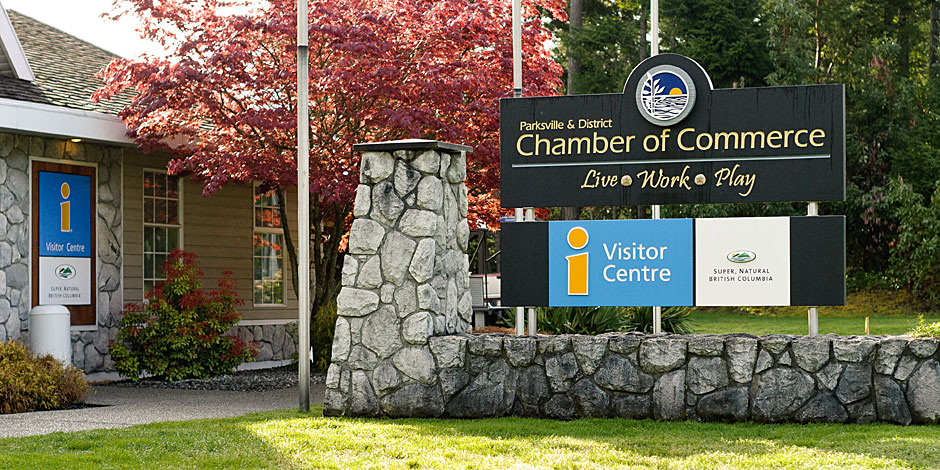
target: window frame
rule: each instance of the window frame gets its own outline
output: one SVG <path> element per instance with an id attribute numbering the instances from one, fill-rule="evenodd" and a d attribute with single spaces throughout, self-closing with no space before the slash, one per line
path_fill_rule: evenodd
<path id="1" fill-rule="evenodd" d="M 260 186 L 260 182 L 254 182 L 252 186 L 252 200 L 251 219 L 252 223 L 251 270 L 252 276 L 251 289 L 252 305 L 259 308 L 282 307 L 287 307 L 286 286 L 286 272 L 285 259 L 283 245 L 285 238 L 283 224 L 279 228 L 258 226 L 256 222 L 256 211 L 258 208 L 273 207 L 279 211 L 278 206 L 257 205 L 257 191 Z M 281 239 L 282 247 L 280 251 L 280 268 L 281 272 L 280 291 L 280 296 L 281 302 L 271 303 L 259 303 L 255 297 L 255 283 L 259 280 L 255 278 L 255 261 L 258 257 L 255 253 L 255 248 L 254 239 L 256 234 L 272 234 L 279 235 Z M 259 279 L 262 283 L 267 282 L 263 279 Z"/>
<path id="2" fill-rule="evenodd" d="M 142 209 L 141 215 L 142 227 L 141 249 L 142 289 L 142 297 L 146 303 L 147 287 L 147 282 L 150 281 L 155 284 L 167 278 L 148 277 L 146 271 L 146 258 L 148 254 L 146 248 L 148 228 L 155 228 L 178 229 L 177 249 L 184 249 L 183 191 L 181 177 L 174 175 L 169 175 L 166 169 L 143 168 L 140 181 L 142 193 L 141 195 Z M 146 205 L 149 198 L 153 200 L 156 196 L 146 194 L 145 182 L 148 173 L 153 174 L 164 175 L 168 178 L 176 178 L 177 184 L 177 224 L 150 222 L 146 222 Z M 162 252 L 150 251 L 149 254 L 163 253 Z M 169 198 L 162 198 L 169 200 Z"/>

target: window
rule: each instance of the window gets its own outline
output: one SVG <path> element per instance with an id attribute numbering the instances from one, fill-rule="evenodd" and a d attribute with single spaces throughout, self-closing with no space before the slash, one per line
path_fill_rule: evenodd
<path id="1" fill-rule="evenodd" d="M 254 211 L 253 256 L 253 301 L 255 305 L 284 305 L 283 263 L 283 251 L 284 237 L 276 191 L 261 191 L 260 186 L 256 186 L 254 192 Z"/>
<path id="2" fill-rule="evenodd" d="M 164 172 L 145 170 L 143 177 L 143 188 L 144 224 L 143 271 L 144 293 L 148 292 L 159 282 L 165 280 L 164 264 L 168 254 L 181 246 L 181 226 L 179 212 L 180 205 L 179 182 L 178 177 L 168 175 Z"/>

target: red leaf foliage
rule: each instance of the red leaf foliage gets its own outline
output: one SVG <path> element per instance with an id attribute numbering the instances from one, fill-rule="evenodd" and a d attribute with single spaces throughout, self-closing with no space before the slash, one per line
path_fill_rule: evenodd
<path id="1" fill-rule="evenodd" d="M 358 157 L 350 152 L 354 143 L 409 138 L 428 138 L 470 145 L 475 149 L 468 156 L 468 185 L 471 196 L 471 227 L 475 221 L 493 223 L 498 215 L 498 98 L 511 96 L 511 0 L 311 0 L 309 14 L 311 194 L 323 203 L 351 203 L 358 181 Z M 264 181 L 270 188 L 296 185 L 296 110 L 295 0 L 270 0 L 260 7 L 250 1 L 118 0 L 114 16 L 133 15 L 142 19 L 142 35 L 163 44 L 171 54 L 165 58 L 116 59 L 100 73 L 106 84 L 94 94 L 95 99 L 108 99 L 129 88 L 139 93 L 121 114 L 133 137 L 147 150 L 168 149 L 178 157 L 169 166 L 173 172 L 190 175 L 202 184 L 207 195 L 228 182 Z M 531 0 L 523 1 L 524 95 L 555 95 L 560 86 L 561 67 L 552 60 L 545 45 L 552 35 L 543 27 L 537 7 L 564 19 L 564 0 Z"/>

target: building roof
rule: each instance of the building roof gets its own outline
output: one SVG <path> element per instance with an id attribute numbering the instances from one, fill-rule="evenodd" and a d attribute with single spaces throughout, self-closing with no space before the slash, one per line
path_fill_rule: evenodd
<path id="1" fill-rule="evenodd" d="M 15 100 L 117 115 L 128 101 L 119 99 L 94 103 L 90 97 L 102 83 L 95 75 L 117 56 L 100 48 L 41 22 L 12 10 L 6 10 L 35 78 L 31 81 L 16 78 L 16 74 L 0 70 L 0 97 Z"/>

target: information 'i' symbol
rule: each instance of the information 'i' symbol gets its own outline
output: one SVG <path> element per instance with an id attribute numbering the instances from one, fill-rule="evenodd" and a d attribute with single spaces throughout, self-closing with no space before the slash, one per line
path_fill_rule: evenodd
<path id="1" fill-rule="evenodd" d="M 70 195 L 70 188 L 67 182 L 63 182 L 60 188 L 60 194 L 65 201 L 60 203 L 61 223 L 60 230 L 63 232 L 71 232 L 70 221 L 70 203 L 68 199 Z"/>
<path id="2" fill-rule="evenodd" d="M 588 252 L 571 255 L 566 257 L 568 264 L 568 295 L 588 295 Z M 567 242 L 572 249 L 579 250 L 583 248 L 587 245 L 589 239 L 587 231 L 581 227 L 574 227 L 567 233 Z"/>

